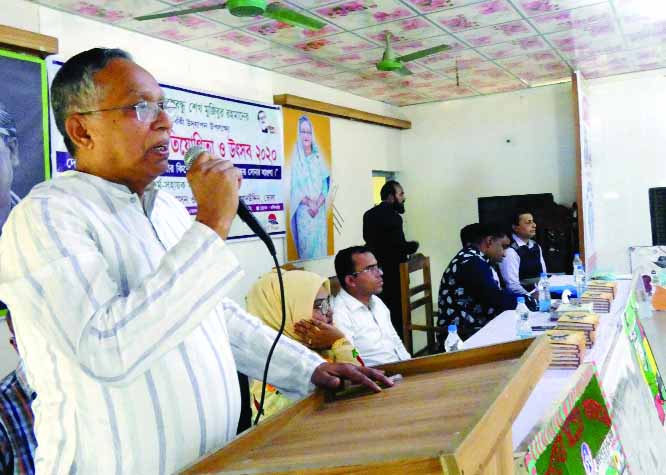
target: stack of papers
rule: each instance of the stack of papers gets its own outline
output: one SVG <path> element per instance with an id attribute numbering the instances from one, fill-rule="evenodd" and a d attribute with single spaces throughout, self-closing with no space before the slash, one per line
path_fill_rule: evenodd
<path id="1" fill-rule="evenodd" d="M 582 303 L 592 303 L 594 312 L 605 313 L 610 313 L 611 304 L 613 299 L 613 294 L 609 292 L 597 291 L 592 290 L 588 290 L 583 293 L 582 298 Z"/>
<path id="2" fill-rule="evenodd" d="M 576 311 L 559 313 L 556 330 L 581 331 L 585 333 L 585 344 L 587 348 L 591 348 L 596 338 L 596 332 L 599 322 L 599 316 L 594 313 Z"/>
<path id="3" fill-rule="evenodd" d="M 617 282 L 606 281 L 596 280 L 590 280 L 587 284 L 587 290 L 592 291 L 606 293 L 611 293 L 613 299 L 617 296 Z"/>
<path id="4" fill-rule="evenodd" d="M 586 349 L 586 340 L 584 332 L 580 331 L 560 330 L 548 330 L 546 334 L 552 349 L 552 360 L 550 366 L 552 368 L 576 368 L 583 362 Z"/>

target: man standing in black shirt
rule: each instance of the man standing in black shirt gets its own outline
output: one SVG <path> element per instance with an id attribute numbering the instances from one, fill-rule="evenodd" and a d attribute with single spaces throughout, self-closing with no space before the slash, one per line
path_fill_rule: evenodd
<path id="1" fill-rule="evenodd" d="M 405 194 L 401 185 L 396 181 L 390 180 L 385 183 L 380 192 L 382 202 L 376 206 L 365 212 L 363 219 L 363 236 L 367 246 L 375 256 L 384 273 L 383 277 L 384 281 L 383 291 L 379 296 L 390 310 L 392 323 L 401 339 L 403 336 L 399 264 L 407 261 L 409 255 L 415 253 L 419 247 L 419 243 L 415 241 L 406 241 L 403 230 L 403 222 L 400 215 L 404 213 Z"/>

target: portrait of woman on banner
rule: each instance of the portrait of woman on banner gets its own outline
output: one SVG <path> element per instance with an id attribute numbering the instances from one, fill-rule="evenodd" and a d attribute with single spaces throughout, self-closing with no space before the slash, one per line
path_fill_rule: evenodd
<path id="1" fill-rule="evenodd" d="M 326 165 L 315 140 L 312 122 L 305 114 L 298 118 L 297 143 L 291 162 L 290 219 L 291 231 L 299 259 L 313 259 L 327 256 L 328 242 L 327 201 L 330 185 L 330 173 Z"/>

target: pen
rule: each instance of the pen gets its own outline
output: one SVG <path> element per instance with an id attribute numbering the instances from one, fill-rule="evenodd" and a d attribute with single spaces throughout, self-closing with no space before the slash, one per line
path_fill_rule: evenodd
<path id="1" fill-rule="evenodd" d="M 550 330 L 555 328 L 555 326 L 553 325 L 549 325 L 547 326 L 531 326 L 531 329 L 534 331 L 545 331 Z"/>

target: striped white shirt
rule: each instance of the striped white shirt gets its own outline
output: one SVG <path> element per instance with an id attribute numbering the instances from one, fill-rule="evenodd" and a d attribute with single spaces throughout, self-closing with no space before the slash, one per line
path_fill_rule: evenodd
<path id="1" fill-rule="evenodd" d="M 37 440 L 36 465 L 37 474 L 170 474 L 229 441 L 235 435 L 241 403 L 236 368 L 256 379 L 262 379 L 263 365 L 275 333 L 225 296 L 243 273 L 229 247 L 210 228 L 191 219 L 181 204 L 169 195 L 149 188 L 141 199 L 124 186 L 73 170 L 35 187 L 11 213 L 0 240 L 0 298 L 12 312 L 20 352 L 25 362 L 28 379 L 38 396 L 33 404 Z M 323 359 L 290 339 L 282 338 L 272 360 L 269 382 L 292 396 L 303 396 L 313 389 L 309 378 Z"/>

